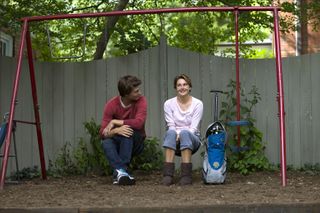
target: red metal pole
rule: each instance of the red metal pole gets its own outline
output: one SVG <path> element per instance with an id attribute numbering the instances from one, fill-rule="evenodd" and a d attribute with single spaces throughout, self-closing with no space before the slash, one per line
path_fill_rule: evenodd
<path id="1" fill-rule="evenodd" d="M 238 17 L 239 13 L 238 8 L 235 8 L 234 14 L 235 16 L 235 41 L 236 59 L 236 97 L 237 103 L 236 107 L 237 111 L 237 120 L 240 121 L 240 76 L 239 57 L 239 47 L 238 22 Z M 240 131 L 240 126 L 237 126 L 237 135 L 238 139 L 237 144 L 239 148 L 241 144 Z"/>
<path id="2" fill-rule="evenodd" d="M 24 43 L 26 36 L 27 29 L 28 23 L 26 19 L 23 23 L 23 28 L 21 34 L 20 46 L 18 56 L 18 60 L 15 79 L 13 89 L 11 101 L 9 119 L 8 124 L 8 128 L 6 133 L 6 137 L 4 149 L 4 154 L 1 171 L 0 182 L 0 190 L 2 190 L 3 189 L 6 175 L 7 165 L 8 161 L 10 144 L 11 140 L 11 134 L 12 130 L 14 113 L 15 107 L 15 102 L 17 94 L 20 77 L 21 71 L 21 66 L 23 53 Z"/>
<path id="3" fill-rule="evenodd" d="M 53 15 L 43 16 L 39 16 L 27 17 L 28 21 L 40 21 L 58 19 L 64 19 L 81 18 L 100 17 L 113 16 L 132 15 L 147 14 L 170 13 L 191 12 L 218 11 L 223 12 L 234 11 L 236 7 L 192 7 L 190 8 L 164 8 L 158 9 L 136 10 L 115 11 L 96 13 L 69 14 Z M 276 7 L 272 6 L 267 7 L 259 6 L 250 6 L 248 7 L 237 7 L 237 10 L 242 11 L 272 11 Z"/>
<path id="4" fill-rule="evenodd" d="M 276 58 L 277 83 L 278 95 L 278 107 L 279 113 L 280 135 L 280 148 L 281 170 L 281 180 L 282 186 L 286 186 L 287 182 L 286 173 L 286 143 L 285 122 L 284 100 L 283 82 L 282 73 L 282 63 L 281 58 L 280 39 L 279 26 L 278 13 L 278 9 L 276 8 L 275 7 L 273 11 L 274 21 L 275 42 Z"/>
<path id="5" fill-rule="evenodd" d="M 46 170 L 44 154 L 43 143 L 41 128 L 40 123 L 39 107 L 38 103 L 37 92 L 34 67 L 32 51 L 31 40 L 29 29 L 29 27 L 27 27 L 26 42 L 27 46 L 28 58 L 29 69 L 31 84 L 32 93 L 34 110 L 34 114 L 35 118 L 36 128 L 38 143 L 39 152 L 41 168 L 42 176 L 43 179 L 46 179 Z"/>

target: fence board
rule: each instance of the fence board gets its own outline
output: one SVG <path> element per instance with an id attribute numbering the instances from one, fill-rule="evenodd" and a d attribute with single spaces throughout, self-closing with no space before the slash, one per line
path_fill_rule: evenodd
<path id="1" fill-rule="evenodd" d="M 104 104 L 105 104 L 106 96 L 106 92 L 107 87 L 106 86 L 107 66 L 105 61 L 104 60 L 100 60 L 96 62 L 96 73 L 95 71 L 96 76 L 96 80 L 95 91 L 96 89 L 95 95 L 96 93 L 95 111 L 96 111 L 94 119 L 99 122 L 102 117 Z"/>
<path id="2" fill-rule="evenodd" d="M 53 95 L 54 97 L 54 87 L 53 83 L 54 73 L 53 67 L 51 63 L 41 63 L 40 67 L 36 67 L 36 75 L 41 77 L 41 81 L 37 81 L 37 86 L 39 98 L 39 104 L 41 115 L 40 115 L 43 140 L 47 142 L 44 145 L 44 150 L 46 159 L 46 163 L 49 160 L 53 160 L 52 152 L 55 148 L 55 143 L 53 142 L 54 134 L 53 130 L 54 128 L 53 122 L 54 118 L 53 114 L 54 108 Z M 47 70 L 45 75 L 43 70 Z M 41 116 L 45 114 L 47 116 Z"/>
<path id="3" fill-rule="evenodd" d="M 54 158 L 58 153 L 58 150 L 66 143 L 64 135 L 64 128 L 63 124 L 64 116 L 64 80 L 63 68 L 64 64 L 60 64 L 56 63 L 58 64 L 54 64 L 53 77 L 54 90 L 53 97 L 53 107 L 54 111 L 52 112 L 53 114 L 53 139 L 52 141 L 55 145 L 53 150 L 53 154 Z M 45 117 L 47 115 L 42 114 L 42 117 Z"/>
<path id="4" fill-rule="evenodd" d="M 286 110 L 287 116 L 290 116 L 290 119 L 287 119 L 287 160 L 288 164 L 301 165 L 301 155 L 300 134 L 300 130 L 299 132 L 301 121 L 300 123 L 300 118 L 299 114 L 300 114 L 301 103 L 299 98 L 300 94 L 301 86 L 300 77 L 299 73 L 301 72 L 301 60 L 294 60 L 294 58 L 287 58 L 284 62 L 287 67 L 290 67 L 285 74 L 287 80 L 286 85 L 286 94 L 285 98 L 286 102 Z"/>
<path id="5" fill-rule="evenodd" d="M 310 130 L 312 130 L 311 113 L 311 83 L 310 85 L 311 80 L 311 76 L 309 60 L 310 59 L 308 55 L 304 55 L 306 56 L 302 56 L 301 67 L 299 74 L 300 76 L 300 89 L 301 90 L 297 91 L 298 97 L 296 97 L 300 102 L 300 129 L 295 130 L 300 130 L 301 134 L 300 133 L 300 138 L 301 148 L 303 153 L 302 160 L 303 164 L 311 164 L 313 161 L 313 157 L 312 135 Z M 311 144 L 304 143 L 308 139 L 311 143 Z"/>
<path id="6" fill-rule="evenodd" d="M 277 114 L 278 106 L 276 100 L 277 87 L 275 66 L 271 60 L 257 60 L 255 61 L 257 72 L 256 85 L 261 98 L 260 102 L 256 105 L 256 116 L 257 126 L 259 130 L 263 132 L 263 142 L 266 143 L 266 148 L 265 152 L 271 162 L 275 163 L 279 162 L 279 126 L 279 122 Z"/>

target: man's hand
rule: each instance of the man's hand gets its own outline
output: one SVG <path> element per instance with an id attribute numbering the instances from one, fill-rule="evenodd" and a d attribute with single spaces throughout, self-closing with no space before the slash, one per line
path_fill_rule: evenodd
<path id="1" fill-rule="evenodd" d="M 123 120 L 120 120 L 114 119 L 112 120 L 111 120 L 105 128 L 102 133 L 103 135 L 103 136 L 107 137 L 111 137 L 116 134 L 118 134 L 117 131 L 118 128 L 116 127 L 121 127 L 123 124 Z"/>
<path id="2" fill-rule="evenodd" d="M 132 136 L 134 131 L 133 130 L 130 126 L 126 125 L 124 125 L 122 126 L 113 128 L 110 130 L 108 130 L 108 126 L 103 130 L 102 134 L 106 137 L 112 137 L 117 134 L 120 135 L 125 136 L 123 137 L 128 137 Z"/>
<path id="3" fill-rule="evenodd" d="M 103 133 L 105 135 L 104 133 L 107 133 L 111 131 L 114 127 L 115 126 L 113 122 L 112 121 L 110 122 L 109 123 L 104 130 Z"/>
<path id="4" fill-rule="evenodd" d="M 124 125 L 118 128 L 116 128 L 117 132 L 115 132 L 119 135 L 121 135 L 125 137 L 129 137 L 133 135 L 133 130 L 130 126 L 126 125 Z"/>
<path id="5" fill-rule="evenodd" d="M 111 130 L 111 128 L 109 131 L 108 126 L 103 130 L 102 134 L 103 136 L 108 137 Z"/>

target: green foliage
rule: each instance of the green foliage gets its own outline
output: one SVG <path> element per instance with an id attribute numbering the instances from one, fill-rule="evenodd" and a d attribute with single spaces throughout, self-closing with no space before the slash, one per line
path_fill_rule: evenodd
<path id="1" fill-rule="evenodd" d="M 319 30 L 320 22 L 319 11 L 320 13 L 320 2 L 318 1 L 286 1 L 281 4 L 281 10 L 286 13 L 284 13 L 281 20 L 282 30 L 285 32 L 289 32 L 289 30 L 295 30 L 293 31 L 302 30 L 298 28 L 306 25 L 306 24 L 310 25 L 313 29 L 314 31 L 318 31 Z"/>
<path id="2" fill-rule="evenodd" d="M 258 59 L 269 58 L 273 58 L 275 57 L 273 51 L 274 50 L 264 49 L 259 49 L 257 50 L 256 50 L 253 54 L 248 57 L 248 58 L 253 59 Z"/>
<path id="3" fill-rule="evenodd" d="M 29 180 L 40 177 L 40 172 L 38 167 L 36 166 L 32 167 L 32 168 L 30 167 L 24 168 L 18 172 L 14 173 L 16 174 L 11 175 L 12 179 L 15 178 L 19 180 Z"/>
<path id="4" fill-rule="evenodd" d="M 305 164 L 304 163 L 303 167 L 298 168 L 292 165 L 287 165 L 286 170 L 289 171 L 299 171 L 305 173 L 309 175 L 320 175 L 320 165 L 319 163 L 311 164 L 309 163 Z M 277 169 L 280 169 L 280 164 L 278 164 L 277 167 Z"/>
<path id="5" fill-rule="evenodd" d="M 85 122 L 84 125 L 87 132 L 90 136 L 90 152 L 86 141 L 81 137 L 79 140 L 74 149 L 70 143 L 64 144 L 59 153 L 57 158 L 55 159 L 54 163 L 50 163 L 49 170 L 50 175 L 58 177 L 60 176 L 75 175 L 85 175 L 89 173 L 97 173 L 106 175 L 110 175 L 112 171 L 110 166 L 105 156 L 101 143 L 101 139 L 99 133 L 100 126 L 93 119 L 88 122 Z M 144 143 L 144 151 L 139 155 L 134 157 L 130 165 L 131 169 L 146 170 L 144 171 L 158 170 L 162 165 L 163 160 L 162 157 L 162 153 L 159 147 L 159 140 L 155 138 L 147 138 Z"/>
<path id="6" fill-rule="evenodd" d="M 68 142 L 64 144 L 60 150 L 59 154 L 54 163 L 52 170 L 53 173 L 64 175 L 71 174 L 73 174 L 75 170 L 75 164 L 73 161 L 71 153 L 71 146 L 70 142 Z"/>
<path id="7" fill-rule="evenodd" d="M 314 164 L 305 164 L 304 167 L 303 167 L 299 170 L 302 171 L 308 174 L 313 175 L 319 175 L 320 173 L 320 164 L 318 163 Z"/>
<path id="8" fill-rule="evenodd" d="M 76 173 L 81 174 L 86 174 L 94 167 L 93 158 L 92 154 L 90 154 L 87 146 L 86 143 L 83 138 L 80 138 L 78 145 L 75 149 L 73 153 L 75 164 L 75 169 Z"/>
<path id="9" fill-rule="evenodd" d="M 70 143 L 64 144 L 60 151 L 51 168 L 50 172 L 54 176 L 79 175 L 85 175 L 92 172 L 96 172 L 108 175 L 111 173 L 111 169 L 106 159 L 101 146 L 101 141 L 99 133 L 99 126 L 92 120 L 89 122 L 85 122 L 84 126 L 87 132 L 90 136 L 90 143 L 92 152 L 89 152 L 88 144 L 82 137 L 79 141 L 77 145 L 73 148 Z"/>
<path id="10" fill-rule="evenodd" d="M 53 0 L 55 1 L 47 0 L 32 0 L 32 3 L 28 0 L 2 0 L 0 6 L 0 17 L 1 15 L 0 23 L 0 27 L 6 28 L 15 35 L 19 33 L 20 28 L 21 24 L 21 18 L 31 16 L 38 16 L 46 14 L 53 14 L 66 13 L 67 11 L 65 7 L 65 2 L 61 1 Z"/>
<path id="11" fill-rule="evenodd" d="M 150 137 L 152 138 L 147 138 L 144 142 L 144 150 L 140 155 L 134 156 L 132 160 L 131 167 L 133 169 L 148 171 L 154 170 L 158 170 L 162 168 L 163 162 L 163 154 L 161 150 L 159 148 L 159 140 L 154 137 Z"/>
<path id="12" fill-rule="evenodd" d="M 166 35 L 169 44 L 173 46 L 207 54 L 217 54 L 217 46 L 222 43 L 231 43 L 235 42 L 234 29 L 234 13 L 211 12 L 195 13 L 189 13 L 177 13 L 155 14 L 120 17 L 115 27 L 108 30 L 112 35 L 108 43 L 105 56 L 109 57 L 129 54 L 149 48 L 158 44 L 160 39 L 160 35 Z M 103 31 L 106 30 L 106 17 L 81 19 L 55 20 L 31 23 L 32 40 L 33 47 L 37 53 L 37 60 L 54 61 L 59 60 L 51 57 L 47 41 L 46 26 L 50 29 L 54 56 L 59 57 L 71 55 L 75 56 L 80 55 L 83 36 L 83 25 L 87 24 L 86 49 L 85 57 L 68 59 L 72 61 L 85 61 L 92 60 L 95 50 L 99 44 L 98 39 Z M 114 10 L 120 1 L 75 0 L 71 1 L 32 0 L 32 4 L 27 0 L 6 0 L 0 7 L 0 28 L 4 28 L 14 35 L 19 34 L 21 23 L 20 18 L 29 16 L 53 14 L 64 14 L 105 12 Z M 273 4 L 271 0 L 237 0 L 220 1 L 216 0 L 206 1 L 187 1 L 183 0 L 161 1 L 146 0 L 144 1 L 129 1 L 125 10 L 138 10 L 159 8 L 186 7 L 227 6 L 269 6 Z M 243 12 L 239 13 L 240 44 L 247 41 L 260 42 L 269 36 L 269 32 L 264 31 L 272 28 L 272 16 L 266 12 Z M 254 53 L 250 45 L 241 45 L 241 54 L 246 58 Z M 234 47 L 225 50 L 225 54 L 234 55 Z"/>
<path id="13" fill-rule="evenodd" d="M 84 140 L 81 138 L 78 143 L 76 147 L 73 149 L 72 144 L 68 142 L 63 145 L 58 155 L 53 164 L 54 165 L 50 165 L 50 169 L 49 173 L 54 176 L 80 175 L 83 175 L 88 173 L 93 166 L 92 163 L 91 159 L 92 157 L 88 150 L 87 146 Z"/>
<path id="14" fill-rule="evenodd" d="M 68 142 L 61 148 L 59 153 L 53 164 L 51 165 L 50 170 L 51 175 L 55 176 L 78 175 L 85 175 L 89 173 L 93 173 L 97 172 L 105 174 L 110 174 L 111 169 L 108 163 L 105 158 L 103 151 L 101 147 L 101 142 L 99 134 L 99 127 L 93 120 L 84 124 L 85 128 L 90 135 L 90 142 L 93 153 L 89 151 L 88 144 L 83 138 L 80 138 L 78 142 L 74 147 Z"/>
<path id="15" fill-rule="evenodd" d="M 97 169 L 102 171 L 105 174 L 111 174 L 111 169 L 109 164 L 107 160 L 106 159 L 104 152 L 102 148 L 100 135 L 99 133 L 100 127 L 92 118 L 89 122 L 85 122 L 84 125 L 87 132 L 90 136 L 90 142 L 92 149 L 93 153 L 93 157 L 94 165 L 96 165 Z"/>
<path id="16" fill-rule="evenodd" d="M 252 172 L 258 171 L 265 170 L 270 168 L 270 164 L 268 160 L 264 154 L 265 145 L 262 141 L 263 136 L 261 131 L 260 131 L 254 126 L 255 120 L 252 116 L 252 112 L 254 107 L 261 99 L 257 89 L 254 85 L 247 95 L 244 94 L 244 90 L 241 88 L 241 92 L 242 101 L 240 105 L 240 112 L 241 110 L 240 120 L 245 120 L 249 121 L 250 125 L 240 127 L 240 147 L 246 147 L 249 149 L 240 149 L 239 152 L 235 152 L 230 149 L 227 150 L 228 158 L 228 169 L 238 171 L 242 174 L 248 174 Z M 236 82 L 231 80 L 231 81 L 228 85 L 228 90 L 226 93 L 227 97 L 226 101 L 222 102 L 222 108 L 220 114 L 222 116 L 222 120 L 226 123 L 229 121 L 235 120 L 237 112 L 236 109 Z M 231 147 L 238 147 L 237 143 L 238 143 L 237 127 L 227 127 L 228 137 L 228 145 Z"/>

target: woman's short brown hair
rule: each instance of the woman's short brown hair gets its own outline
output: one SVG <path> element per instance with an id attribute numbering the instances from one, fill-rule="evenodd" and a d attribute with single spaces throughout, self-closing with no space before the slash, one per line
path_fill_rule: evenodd
<path id="1" fill-rule="evenodd" d="M 178 80 L 181 79 L 185 80 L 190 87 L 191 89 L 192 87 L 191 79 L 185 74 L 181 74 L 177 76 L 174 78 L 174 89 L 176 89 L 176 85 Z"/>
<path id="2" fill-rule="evenodd" d="M 141 80 L 134 76 L 128 75 L 121 77 L 118 82 L 118 90 L 120 94 L 120 96 L 124 97 L 124 96 L 128 95 L 132 92 L 134 88 L 138 87 L 141 83 Z"/>

